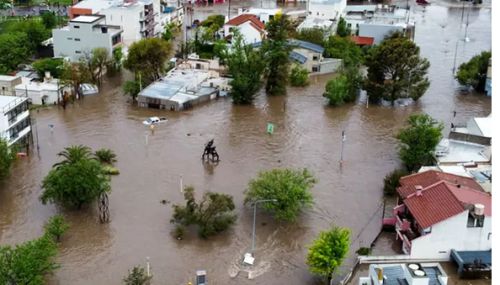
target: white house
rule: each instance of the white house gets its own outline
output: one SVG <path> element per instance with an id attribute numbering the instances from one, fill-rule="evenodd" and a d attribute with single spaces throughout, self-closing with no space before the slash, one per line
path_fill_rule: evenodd
<path id="1" fill-rule="evenodd" d="M 66 27 L 53 30 L 54 52 L 54 57 L 59 57 L 68 58 L 72 61 L 77 61 L 83 56 L 95 48 L 105 48 L 111 58 L 113 49 L 119 47 L 122 43 L 122 28 L 119 26 L 105 24 L 106 20 L 104 15 L 86 15 L 84 16 L 79 16 L 70 21 Z"/>
<path id="2" fill-rule="evenodd" d="M 298 32 L 299 31 L 306 29 L 312 29 L 316 28 L 324 30 L 325 32 L 324 36 L 327 37 L 333 32 L 335 28 L 335 24 L 333 21 L 314 17 L 312 16 L 307 16 L 304 20 L 297 28 Z"/>
<path id="3" fill-rule="evenodd" d="M 27 97 L 32 104 L 41 105 L 49 105 L 58 103 L 58 98 L 62 99 L 64 92 L 71 92 L 70 88 L 59 84 L 58 79 L 51 78 L 49 73 L 44 79 L 43 82 L 36 81 L 29 78 L 23 78 L 22 83 L 16 86 L 15 89 L 16 96 L 21 97 Z"/>
<path id="4" fill-rule="evenodd" d="M 244 40 L 246 44 L 252 44 L 260 42 L 264 39 L 265 35 L 265 27 L 264 23 L 259 20 L 256 15 L 248 14 L 241 14 L 231 19 L 223 25 L 223 29 L 224 33 L 224 37 L 228 39 L 232 36 L 234 29 L 238 29 Z"/>
<path id="5" fill-rule="evenodd" d="M 369 267 L 369 276 L 365 277 L 360 277 L 358 285 L 389 284 L 399 284 L 422 285 L 433 285 L 437 284 L 442 285 L 446 285 L 448 281 L 448 276 L 439 263 L 411 263 L 407 264 L 371 264 Z"/>
<path id="6" fill-rule="evenodd" d="M 265 24 L 269 22 L 272 18 L 273 19 L 276 14 L 281 13 L 282 13 L 282 9 L 278 8 L 239 8 L 238 11 L 238 15 L 245 14 L 249 14 L 257 16 L 257 17 L 261 22 Z"/>
<path id="7" fill-rule="evenodd" d="M 28 99 L 23 97 L 9 96 L 0 96 L 0 137 L 8 141 L 8 145 L 18 144 L 22 146 L 25 146 L 29 144 L 29 140 L 31 133 L 31 124 L 28 106 Z"/>
<path id="8" fill-rule="evenodd" d="M 309 15 L 313 17 L 333 21 L 338 20 L 339 17 L 343 15 L 347 5 L 347 0 L 309 0 L 307 10 Z"/>
<path id="9" fill-rule="evenodd" d="M 396 239 L 401 242 L 402 251 L 413 259 L 449 260 L 452 249 L 459 251 L 477 251 L 490 250 L 492 246 L 492 237 L 491 216 L 492 212 L 491 195 L 482 191 L 482 187 L 471 178 L 434 171 L 428 171 L 401 178 L 400 182 L 402 186 L 398 188 L 400 204 L 394 208 Z"/>
<path id="10" fill-rule="evenodd" d="M 0 75 L 0 95 L 7 96 L 15 96 L 15 86 L 21 83 L 22 81 L 20 76 L 16 76 Z"/>

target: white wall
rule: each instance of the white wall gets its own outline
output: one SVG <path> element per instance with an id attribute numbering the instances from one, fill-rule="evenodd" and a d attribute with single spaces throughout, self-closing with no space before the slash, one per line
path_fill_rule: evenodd
<path id="1" fill-rule="evenodd" d="M 491 217 L 486 216 L 483 228 L 468 228 L 467 223 L 469 210 L 464 212 L 432 226 L 432 231 L 431 233 L 412 240 L 411 257 L 415 258 L 438 259 L 449 260 L 451 249 L 459 251 L 476 250 L 487 250 L 491 249 L 491 224 Z"/>
<path id="2" fill-rule="evenodd" d="M 347 0 L 332 0 L 328 1 L 316 0 L 310 0 L 308 6 L 309 15 L 317 18 L 331 20 L 335 20 L 339 16 L 343 14 L 347 5 Z"/>
<path id="3" fill-rule="evenodd" d="M 121 26 L 123 30 L 122 37 L 124 44 L 128 46 L 134 42 L 139 40 L 142 38 L 140 30 L 141 30 L 140 20 L 141 18 L 141 12 L 144 13 L 144 8 L 143 4 L 135 3 L 135 4 L 127 7 L 117 6 L 102 10 L 99 14 L 106 15 L 106 24 L 111 25 L 117 25 Z"/>
<path id="4" fill-rule="evenodd" d="M 226 36 L 232 34 L 230 31 L 231 28 L 235 29 L 235 28 L 239 29 L 239 31 L 243 36 L 243 40 L 244 40 L 246 44 L 251 44 L 262 41 L 262 36 L 259 30 L 250 25 L 250 21 L 248 21 L 238 26 L 226 25 L 224 25 L 224 35 Z"/>
<path id="5" fill-rule="evenodd" d="M 102 33 L 101 29 L 95 29 L 91 28 L 94 24 L 70 22 L 69 26 L 59 29 L 55 29 L 52 31 L 54 44 L 53 43 L 54 51 L 54 57 L 69 57 L 71 61 L 78 61 L 84 54 L 84 52 L 90 52 L 92 49 L 100 47 L 107 48 L 111 57 L 112 49 L 112 38 L 114 31 L 109 29 L 107 33 Z M 104 20 L 100 22 L 104 25 Z M 75 28 L 76 25 L 80 28 Z"/>
<path id="6" fill-rule="evenodd" d="M 360 36 L 369 37 L 373 37 L 374 39 L 374 44 L 378 44 L 387 36 L 391 33 L 395 31 L 403 31 L 404 29 L 403 27 L 394 25 L 384 24 L 359 23 L 358 31 L 358 35 Z"/>

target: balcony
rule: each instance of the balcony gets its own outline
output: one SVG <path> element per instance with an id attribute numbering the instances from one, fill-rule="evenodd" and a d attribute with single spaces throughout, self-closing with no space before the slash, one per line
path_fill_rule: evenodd
<path id="1" fill-rule="evenodd" d="M 26 136 L 27 135 L 31 132 L 31 127 L 29 124 L 27 127 L 20 131 L 16 133 L 11 135 L 8 143 L 9 145 L 9 146 L 15 143 Z"/>
<path id="2" fill-rule="evenodd" d="M 8 122 L 10 127 L 18 123 L 23 120 L 29 116 L 29 111 L 27 110 L 21 113 L 16 116 L 12 117 Z"/>

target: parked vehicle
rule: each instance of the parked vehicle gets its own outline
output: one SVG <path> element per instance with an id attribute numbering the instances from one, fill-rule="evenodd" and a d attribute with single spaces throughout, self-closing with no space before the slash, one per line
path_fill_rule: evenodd
<path id="1" fill-rule="evenodd" d="M 166 118 L 162 117 L 151 117 L 143 121 L 143 124 L 146 125 L 153 125 L 169 121 Z"/>

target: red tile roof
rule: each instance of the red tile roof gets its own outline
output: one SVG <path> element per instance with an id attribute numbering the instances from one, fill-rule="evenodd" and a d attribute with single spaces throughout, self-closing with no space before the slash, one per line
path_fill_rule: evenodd
<path id="1" fill-rule="evenodd" d="M 399 181 L 401 186 L 397 190 L 399 194 L 403 199 L 416 192 L 416 186 L 419 185 L 425 188 L 440 181 L 445 181 L 454 184 L 458 184 L 462 186 L 465 186 L 478 191 L 483 191 L 482 187 L 473 179 L 471 178 L 433 170 L 429 170 L 424 172 L 414 174 L 403 177 Z"/>
<path id="2" fill-rule="evenodd" d="M 373 45 L 374 41 L 374 38 L 372 37 L 354 36 L 350 36 L 351 40 L 355 42 L 358 45 Z"/>
<path id="3" fill-rule="evenodd" d="M 227 25 L 238 26 L 248 21 L 249 21 L 254 25 L 251 25 L 260 30 L 264 30 L 266 28 L 265 27 L 264 23 L 259 20 L 258 17 L 252 14 L 243 14 L 229 20 L 226 24 Z"/>
<path id="4" fill-rule="evenodd" d="M 444 181 L 441 181 L 424 189 L 420 194 L 416 193 L 408 197 L 404 202 L 411 214 L 420 226 L 424 229 L 461 213 L 465 211 L 465 209 L 463 205 L 449 188 L 449 184 Z"/>
<path id="5" fill-rule="evenodd" d="M 491 216 L 492 212 L 492 206 L 491 195 L 484 192 L 475 190 L 465 186 L 460 186 L 444 181 L 440 181 L 423 189 L 420 193 L 416 192 L 407 197 L 404 202 L 410 212 L 417 222 L 422 228 L 426 228 L 468 210 L 470 205 L 481 204 L 485 206 L 484 212 L 485 216 Z"/>

